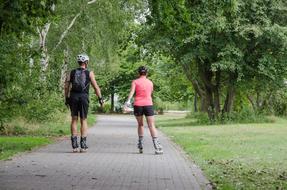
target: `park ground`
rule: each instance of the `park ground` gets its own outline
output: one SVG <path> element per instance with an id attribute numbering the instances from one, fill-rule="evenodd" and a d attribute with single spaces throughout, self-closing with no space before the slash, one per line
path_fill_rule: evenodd
<path id="1" fill-rule="evenodd" d="M 236 124 L 220 125 L 198 125 L 194 118 L 172 118 L 165 120 L 160 120 L 158 123 L 160 130 L 167 134 L 170 138 L 182 147 L 192 160 L 202 168 L 205 174 L 213 183 L 218 189 L 287 189 L 287 120 L 280 118 L 271 118 L 271 123 Z"/>
<path id="2" fill-rule="evenodd" d="M 182 116 L 167 115 L 157 116 L 157 123 L 160 130 L 166 134 L 172 140 L 181 146 L 183 149 L 196 164 L 200 166 L 206 176 L 217 189 L 287 189 L 287 141 L 286 137 L 287 131 L 287 120 L 280 118 L 272 118 L 270 123 L 235 124 L 219 125 L 199 125 L 194 118 L 186 118 Z M 51 124 L 47 124 L 45 130 L 49 129 L 51 136 L 43 136 L 43 130 L 34 130 L 33 136 L 27 134 L 23 136 L 0 137 L 1 152 L 0 159 L 8 159 L 17 152 L 29 150 L 37 146 L 54 142 L 56 137 L 68 134 L 69 130 L 67 130 L 68 120 L 64 122 L 57 122 L 58 128 L 53 128 Z M 94 122 L 95 117 L 91 117 L 90 123 Z"/>

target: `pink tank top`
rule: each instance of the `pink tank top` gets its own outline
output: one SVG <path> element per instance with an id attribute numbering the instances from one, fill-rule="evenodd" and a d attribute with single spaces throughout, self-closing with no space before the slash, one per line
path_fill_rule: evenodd
<path id="1" fill-rule="evenodd" d="M 148 106 L 153 105 L 152 98 L 151 96 L 153 91 L 153 85 L 152 81 L 151 81 L 144 76 L 141 76 L 141 77 L 137 79 L 132 82 L 135 86 L 135 98 L 134 105 L 137 106 Z"/>

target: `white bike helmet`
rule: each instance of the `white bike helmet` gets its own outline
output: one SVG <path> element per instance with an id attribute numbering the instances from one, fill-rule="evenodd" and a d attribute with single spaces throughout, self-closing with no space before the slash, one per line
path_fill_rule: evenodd
<path id="1" fill-rule="evenodd" d="M 89 59 L 88 55 L 84 54 L 80 54 L 77 56 L 77 60 L 78 62 L 82 62 L 89 61 Z"/>

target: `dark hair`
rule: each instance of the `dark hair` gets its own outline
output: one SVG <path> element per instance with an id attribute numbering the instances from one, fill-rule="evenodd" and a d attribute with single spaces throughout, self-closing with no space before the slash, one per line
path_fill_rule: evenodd
<path id="1" fill-rule="evenodd" d="M 148 69 L 144 66 L 140 66 L 138 69 L 138 73 L 141 75 L 146 75 L 148 71 Z"/>
<path id="2" fill-rule="evenodd" d="M 88 64 L 87 61 L 81 62 L 83 61 L 78 61 L 78 63 L 80 66 L 84 64 Z"/>

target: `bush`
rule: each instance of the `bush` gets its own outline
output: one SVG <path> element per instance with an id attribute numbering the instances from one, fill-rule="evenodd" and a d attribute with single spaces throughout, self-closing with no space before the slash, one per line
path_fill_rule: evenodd
<path id="1" fill-rule="evenodd" d="M 192 113 L 187 116 L 188 118 L 192 118 L 195 119 L 197 124 L 201 125 L 206 124 L 206 125 L 215 124 L 222 124 L 241 123 L 256 123 L 273 122 L 273 120 L 269 118 L 265 115 L 264 114 L 256 113 L 254 111 L 247 108 L 245 108 L 240 111 L 241 112 L 232 112 L 228 114 L 227 113 L 223 114 L 221 114 L 213 121 L 210 120 L 207 113 L 198 112 L 196 113 Z"/>
<path id="2" fill-rule="evenodd" d="M 220 117 L 220 123 L 226 124 L 227 123 L 258 123 L 271 122 L 271 120 L 267 118 L 267 116 L 261 113 L 257 113 L 252 110 L 246 108 L 244 109 L 243 109 L 239 112 L 232 112 L 228 114 L 222 114 Z"/>
<path id="3" fill-rule="evenodd" d="M 207 113 L 200 112 L 197 112 L 193 113 L 188 114 L 188 116 L 186 117 L 191 118 L 192 118 L 196 120 L 196 122 L 194 123 L 201 125 L 207 124 L 211 124 L 211 121 L 210 121 Z"/>
<path id="4" fill-rule="evenodd" d="M 102 107 L 98 105 L 92 107 L 91 111 L 93 112 L 91 113 L 110 113 L 111 109 L 111 105 L 109 104 L 104 104 L 104 106 Z"/>
<path id="5" fill-rule="evenodd" d="M 49 121 L 53 119 L 58 111 L 59 110 L 64 108 L 64 103 L 61 97 L 57 94 L 48 94 L 40 98 L 34 99 L 29 101 L 25 107 L 23 109 L 24 117 L 31 121 L 41 121 L 41 122 L 45 121 Z"/>
<path id="6" fill-rule="evenodd" d="M 283 91 L 280 91 L 278 92 L 272 96 L 270 104 L 271 108 L 272 109 L 274 114 L 278 116 L 287 116 L 287 93 Z"/>

